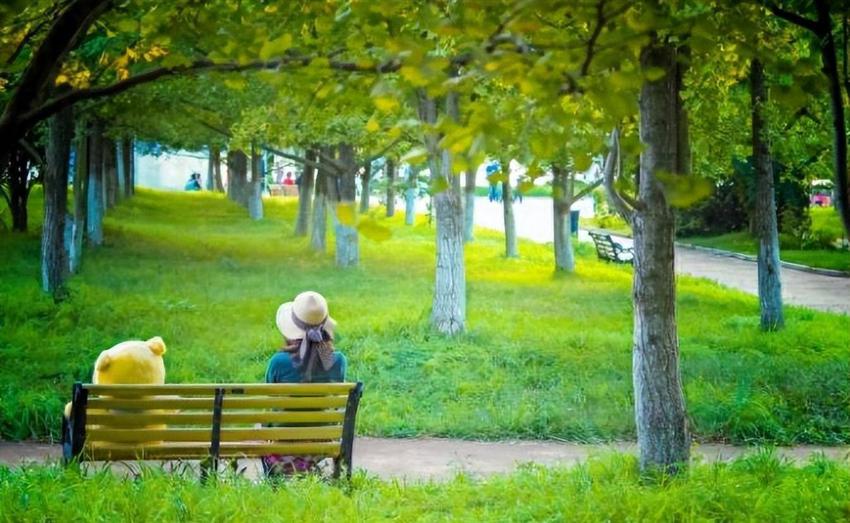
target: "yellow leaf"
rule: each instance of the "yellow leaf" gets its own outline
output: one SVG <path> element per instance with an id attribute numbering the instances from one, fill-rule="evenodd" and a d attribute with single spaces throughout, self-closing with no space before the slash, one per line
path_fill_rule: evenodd
<path id="1" fill-rule="evenodd" d="M 353 203 L 339 203 L 336 207 L 336 214 L 338 221 L 342 224 L 350 227 L 355 225 L 356 219 L 356 215 Z"/>
<path id="2" fill-rule="evenodd" d="M 428 79 L 420 68 L 409 66 L 403 66 L 399 71 L 403 78 L 407 80 L 411 84 L 416 87 L 422 87 L 428 85 L 429 81 Z"/>
<path id="3" fill-rule="evenodd" d="M 69 83 L 70 81 L 69 77 L 64 74 L 60 74 L 56 77 L 55 81 L 55 85 L 59 85 Z"/>
<path id="4" fill-rule="evenodd" d="M 407 163 L 415 165 L 423 162 L 427 157 L 427 152 L 424 147 L 414 147 L 399 159 L 403 163 Z"/>
<path id="5" fill-rule="evenodd" d="M 381 97 L 374 98 L 373 101 L 376 107 L 381 111 L 387 113 L 391 112 L 395 110 L 400 106 L 398 100 L 393 97 L 387 96 L 379 96 Z"/>
<path id="6" fill-rule="evenodd" d="M 361 221 L 357 226 L 358 231 L 366 237 L 374 241 L 381 242 L 385 241 L 391 238 L 392 234 L 391 230 L 387 227 L 379 224 L 376 220 L 370 218 L 366 220 Z"/>
<path id="7" fill-rule="evenodd" d="M 380 125 L 376 118 L 373 115 L 367 122 L 365 127 L 367 131 L 372 132 L 376 132 L 380 130 Z"/>
<path id="8" fill-rule="evenodd" d="M 261 60 L 268 60 L 273 57 L 279 56 L 292 46 L 293 38 L 291 34 L 287 33 L 273 40 L 268 40 L 264 42 L 259 52 L 259 56 Z"/>

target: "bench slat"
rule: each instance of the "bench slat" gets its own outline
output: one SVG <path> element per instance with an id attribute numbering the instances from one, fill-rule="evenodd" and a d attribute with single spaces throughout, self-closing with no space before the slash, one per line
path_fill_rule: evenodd
<path id="1" fill-rule="evenodd" d="M 322 396 L 327 395 L 346 395 L 355 387 L 356 383 L 300 384 L 259 384 L 178 384 L 156 385 L 103 385 L 87 384 L 82 386 L 89 391 L 90 397 L 97 396 L 112 396 L 129 397 L 169 395 L 190 396 L 197 395 L 201 396 L 206 395 L 213 396 L 218 388 L 224 389 L 226 399 L 229 395 L 265 395 L 269 396 L 284 395 Z"/>
<path id="2" fill-rule="evenodd" d="M 131 428 L 162 424 L 171 425 L 198 425 L 211 426 L 213 412 L 170 413 L 132 412 L 112 411 L 108 413 L 89 413 L 86 420 L 89 425 L 118 428 Z M 263 411 L 245 412 L 223 411 L 222 416 L 222 424 L 280 423 L 342 423 L 345 413 L 341 410 L 326 410 L 322 411 L 297 411 L 275 412 Z"/>
<path id="3" fill-rule="evenodd" d="M 167 409 L 213 409 L 213 397 L 195 397 L 187 398 L 170 396 L 166 397 L 153 396 L 144 398 L 123 398 L 101 397 L 88 398 L 88 409 L 129 409 L 144 410 Z M 345 407 L 347 402 L 347 396 L 282 397 L 251 397 L 225 396 L 223 402 L 223 409 L 275 408 L 318 409 Z"/>
<path id="4" fill-rule="evenodd" d="M 100 442 L 120 443 L 167 442 L 209 442 L 211 437 L 211 429 L 112 429 L 92 428 L 87 431 L 87 441 L 92 444 Z M 342 435 L 342 426 L 331 426 L 329 427 L 272 427 L 237 429 L 221 429 L 220 436 L 220 441 L 225 442 L 253 441 L 260 440 L 264 442 L 271 441 L 305 441 L 338 440 Z"/>
<path id="5" fill-rule="evenodd" d="M 203 458 L 209 455 L 210 447 L 209 443 L 203 444 L 184 443 L 180 444 L 146 445 L 135 445 L 99 443 L 95 445 L 86 445 L 84 452 L 85 459 L 93 461 L 149 459 L 153 460 L 162 459 L 196 459 Z M 337 442 L 299 443 L 263 443 L 221 443 L 219 455 L 223 458 L 258 457 L 271 454 L 292 455 L 312 455 L 332 457 L 339 457 L 341 444 Z"/>

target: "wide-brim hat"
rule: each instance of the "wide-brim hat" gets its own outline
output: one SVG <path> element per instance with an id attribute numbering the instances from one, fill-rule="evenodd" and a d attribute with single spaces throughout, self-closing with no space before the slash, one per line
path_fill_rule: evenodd
<path id="1" fill-rule="evenodd" d="M 292 340 L 301 339 L 305 336 L 305 329 L 296 325 L 296 319 L 308 326 L 318 326 L 324 322 L 324 329 L 332 335 L 336 322 L 329 316 L 327 301 L 321 294 L 313 291 L 301 292 L 292 302 L 283 303 L 279 307 L 276 314 L 276 325 L 285 338 Z"/>

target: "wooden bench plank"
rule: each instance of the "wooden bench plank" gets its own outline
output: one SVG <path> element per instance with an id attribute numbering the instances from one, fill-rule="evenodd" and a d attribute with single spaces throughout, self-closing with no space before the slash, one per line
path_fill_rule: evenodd
<path id="1" fill-rule="evenodd" d="M 277 395 L 308 396 L 346 395 L 357 385 L 353 383 L 301 384 L 258 384 L 222 384 L 148 385 L 87 385 L 83 387 L 89 391 L 90 397 L 99 396 L 131 397 L 172 395 L 187 396 L 213 396 L 217 388 L 223 388 L 226 397 L 232 395 L 254 395 L 273 396 Z"/>
<path id="2" fill-rule="evenodd" d="M 88 409 L 128 409 L 140 411 L 145 410 L 170 409 L 202 409 L 209 410 L 213 408 L 214 399 L 210 397 L 195 397 L 154 396 L 142 398 L 128 398 L 98 397 L 88 398 Z M 347 396 L 288 397 L 284 396 L 249 397 L 225 396 L 223 400 L 223 409 L 270 408 L 293 409 L 320 409 L 346 407 Z"/>
<path id="3" fill-rule="evenodd" d="M 93 428 L 87 430 L 87 442 L 94 444 L 101 442 L 120 443 L 131 442 L 135 443 L 152 442 L 197 442 L 210 441 L 211 430 L 198 428 L 134 429 Z M 225 442 L 251 441 L 255 440 L 270 441 L 303 441 L 338 440 L 342 435 L 342 425 L 335 426 L 303 427 L 270 427 L 234 429 L 230 428 L 223 428 L 220 432 L 220 441 Z"/>
<path id="4" fill-rule="evenodd" d="M 170 413 L 163 413 L 112 411 L 108 413 L 90 413 L 87 417 L 87 424 L 117 428 L 129 428 L 163 424 L 170 425 L 198 425 L 211 426 L 212 412 Z M 287 423 L 342 423 L 345 414 L 344 410 L 317 410 L 315 411 L 287 411 L 283 412 L 269 411 L 238 412 L 225 410 L 222 414 L 222 424 Z"/>
<path id="5" fill-rule="evenodd" d="M 208 457 L 210 452 L 209 443 L 193 443 L 150 445 L 138 445 L 98 443 L 93 445 L 86 445 L 83 452 L 86 459 L 92 461 L 186 459 L 202 459 Z M 313 455 L 331 457 L 339 457 L 341 446 L 340 442 L 273 443 L 260 442 L 249 442 L 245 443 L 220 443 L 219 456 L 223 458 L 259 457 L 271 454 L 292 455 Z"/>

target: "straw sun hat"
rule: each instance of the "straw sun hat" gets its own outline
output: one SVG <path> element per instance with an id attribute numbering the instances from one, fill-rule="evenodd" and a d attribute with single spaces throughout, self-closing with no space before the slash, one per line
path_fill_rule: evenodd
<path id="1" fill-rule="evenodd" d="M 329 316 L 327 301 L 321 294 L 313 291 L 306 291 L 297 295 L 293 301 L 282 304 L 278 309 L 276 315 L 276 325 L 285 338 L 292 340 L 305 338 L 306 329 L 302 326 L 306 325 L 311 327 L 321 325 L 324 321 L 324 328 L 328 333 L 332 334 L 336 322 Z"/>

